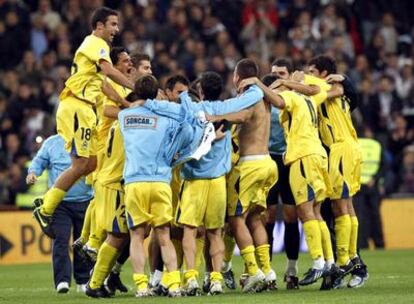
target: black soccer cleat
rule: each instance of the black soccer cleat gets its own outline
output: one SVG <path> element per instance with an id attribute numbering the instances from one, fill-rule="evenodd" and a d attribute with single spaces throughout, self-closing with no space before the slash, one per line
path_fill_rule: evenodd
<path id="1" fill-rule="evenodd" d="M 73 242 L 72 246 L 73 252 L 79 256 L 82 260 L 83 262 L 87 262 L 89 261 L 87 257 L 86 258 L 86 253 L 83 249 L 84 244 L 83 243 L 81 238 L 79 238 Z"/>
<path id="2" fill-rule="evenodd" d="M 111 297 L 111 296 L 107 290 L 103 287 L 97 288 L 98 289 L 93 289 L 89 286 L 89 282 L 86 286 L 86 290 L 85 293 L 88 297 L 97 298 L 107 298 Z"/>
<path id="3" fill-rule="evenodd" d="M 49 238 L 54 239 L 55 239 L 56 236 L 51 226 L 52 220 L 52 216 L 42 214 L 39 207 L 35 209 L 34 208 L 33 215 L 39 224 L 44 234 L 48 236 Z"/>
<path id="4" fill-rule="evenodd" d="M 167 287 L 163 286 L 161 283 L 156 286 L 156 287 L 152 289 L 152 291 L 155 295 L 162 296 L 167 296 L 169 295 L 169 291 Z"/>
<path id="5" fill-rule="evenodd" d="M 286 282 L 286 289 L 288 290 L 292 290 L 299 289 L 299 281 L 298 277 L 294 276 L 288 275 L 285 274 L 284 278 L 284 282 Z"/>
<path id="6" fill-rule="evenodd" d="M 348 283 L 348 288 L 358 288 L 363 286 L 367 280 L 368 280 L 369 276 L 366 264 L 358 257 L 355 258 L 351 260 L 354 264 L 355 266 L 353 270 L 351 272 L 352 277 Z"/>
<path id="7" fill-rule="evenodd" d="M 202 289 L 204 293 L 208 293 L 210 290 L 211 285 L 211 281 L 209 276 L 205 276 L 203 282 L 203 284 Z"/>
<path id="8" fill-rule="evenodd" d="M 326 271 L 323 275 L 323 279 L 322 283 L 320 287 L 320 290 L 329 290 L 333 289 L 333 287 L 334 281 L 342 275 L 340 268 L 334 264 L 332 264 L 330 269 Z"/>
<path id="9" fill-rule="evenodd" d="M 321 269 L 310 268 L 304 275 L 304 277 L 303 279 L 299 281 L 299 285 L 304 286 L 309 285 L 314 283 L 320 278 L 321 278 L 324 273 L 325 272 L 326 272 L 325 268 Z"/>
<path id="10" fill-rule="evenodd" d="M 236 282 L 235 280 L 233 271 L 231 269 L 225 272 L 222 272 L 223 279 L 226 286 L 228 288 L 232 290 L 235 290 L 237 286 L 236 287 Z"/>
<path id="11" fill-rule="evenodd" d="M 112 271 L 109 275 L 107 279 L 105 281 L 105 287 L 111 294 L 115 294 L 116 290 L 118 290 L 123 293 L 124 293 L 128 292 L 128 288 L 123 284 L 120 278 L 120 273 L 114 272 Z"/>

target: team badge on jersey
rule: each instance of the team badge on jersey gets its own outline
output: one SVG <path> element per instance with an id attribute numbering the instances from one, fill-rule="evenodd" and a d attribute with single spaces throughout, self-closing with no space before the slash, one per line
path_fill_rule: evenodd
<path id="1" fill-rule="evenodd" d="M 101 57 L 106 57 L 107 55 L 107 53 L 105 49 L 103 48 L 101 48 L 99 52 L 99 53 Z"/>

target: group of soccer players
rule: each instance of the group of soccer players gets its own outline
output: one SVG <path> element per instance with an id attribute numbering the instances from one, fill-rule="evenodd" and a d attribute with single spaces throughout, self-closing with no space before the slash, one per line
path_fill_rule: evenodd
<path id="1" fill-rule="evenodd" d="M 288 260 L 285 275 L 287 288 L 292 289 L 311 284 L 323 277 L 321 289 L 341 288 L 346 274 L 353 273 L 347 287 L 360 287 L 367 278 L 366 268 L 356 252 L 358 224 L 351 198 L 359 189 L 360 150 L 350 114 L 356 103 L 353 86 L 346 77 L 336 74 L 335 63 L 327 56 L 314 57 L 308 64 L 308 74 L 293 71 L 288 59 L 278 59 L 272 65 L 272 73 L 260 80 L 257 64 L 248 58 L 239 61 L 234 72 L 233 80 L 238 92 L 237 97 L 222 101 L 223 79 L 215 72 L 205 72 L 191 85 L 184 76 L 178 75 L 169 78 L 163 91 L 151 71 L 150 57 L 143 55 L 131 55 L 121 47 L 109 47 L 118 30 L 118 13 L 105 7 L 95 11 L 92 20 L 93 31 L 76 51 L 71 75 L 62 91 L 57 116 L 57 131 L 65 141 L 65 147 L 72 159 L 72 166 L 62 173 L 43 198 L 36 200 L 34 215 L 44 232 L 53 239 L 54 233 L 51 225 L 54 211 L 72 185 L 83 175 L 93 187 L 95 195 L 88 208 L 81 237 L 75 241 L 74 248 L 96 262 L 85 292 L 90 297 L 108 297 L 117 290 L 127 291 L 119 280 L 120 268 L 130 256 L 137 297 L 151 296 L 155 293 L 173 296 L 198 295 L 200 291 L 198 273 L 201 263 L 205 265 L 204 291 L 211 295 L 223 293 L 223 280 L 229 288 L 235 288 L 231 259 L 236 243 L 244 260 L 245 270 L 240 281 L 243 293 L 276 289 L 276 274 L 271 265 L 275 208 L 281 196 L 285 226 L 285 247 Z M 300 282 L 298 278 L 299 228 L 297 219 L 301 221 L 313 263 Z M 335 225 L 336 250 L 334 250 L 329 229 L 321 214 L 321 204 L 330 198 Z M 145 272 L 144 239 L 148 239 L 150 278 Z"/>

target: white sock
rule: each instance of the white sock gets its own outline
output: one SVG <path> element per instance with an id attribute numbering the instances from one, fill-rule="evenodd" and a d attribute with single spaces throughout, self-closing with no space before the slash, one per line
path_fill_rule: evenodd
<path id="1" fill-rule="evenodd" d="M 223 262 L 223 265 L 221 270 L 222 272 L 226 272 L 232 269 L 232 265 L 231 261 L 229 262 Z"/>
<path id="2" fill-rule="evenodd" d="M 333 259 L 328 259 L 326 262 L 326 264 L 328 268 L 329 270 L 334 263 L 335 263 Z"/>
<path id="3" fill-rule="evenodd" d="M 325 264 L 325 260 L 321 257 L 313 261 L 313 266 L 312 268 L 319 270 L 323 269 Z"/>
<path id="4" fill-rule="evenodd" d="M 291 276 L 297 276 L 298 271 L 297 260 L 292 260 L 288 259 L 287 262 L 285 273 L 286 275 Z"/>

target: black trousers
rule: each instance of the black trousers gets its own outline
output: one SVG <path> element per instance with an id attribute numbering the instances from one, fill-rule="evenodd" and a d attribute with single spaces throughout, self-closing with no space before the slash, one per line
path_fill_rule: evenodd
<path id="1" fill-rule="evenodd" d="M 381 216 L 380 212 L 381 196 L 377 188 L 376 187 L 370 188 L 362 184 L 360 192 L 355 195 L 354 200 L 354 207 L 359 220 L 358 243 L 358 247 L 362 249 L 364 248 L 368 248 L 368 240 L 372 239 L 376 248 L 384 248 L 384 240 L 383 233 Z"/>
<path id="2" fill-rule="evenodd" d="M 53 241 L 53 250 L 52 257 L 55 288 L 60 282 L 71 282 L 72 265 L 69 254 L 69 244 L 71 233 L 74 241 L 79 238 L 82 230 L 85 213 L 89 202 L 72 202 L 62 201 L 54 212 L 52 225 L 53 229 L 56 234 L 56 238 Z M 86 284 L 89 279 L 89 275 L 92 265 L 87 264 L 76 254 L 74 254 L 73 261 L 73 271 L 76 284 Z"/>

